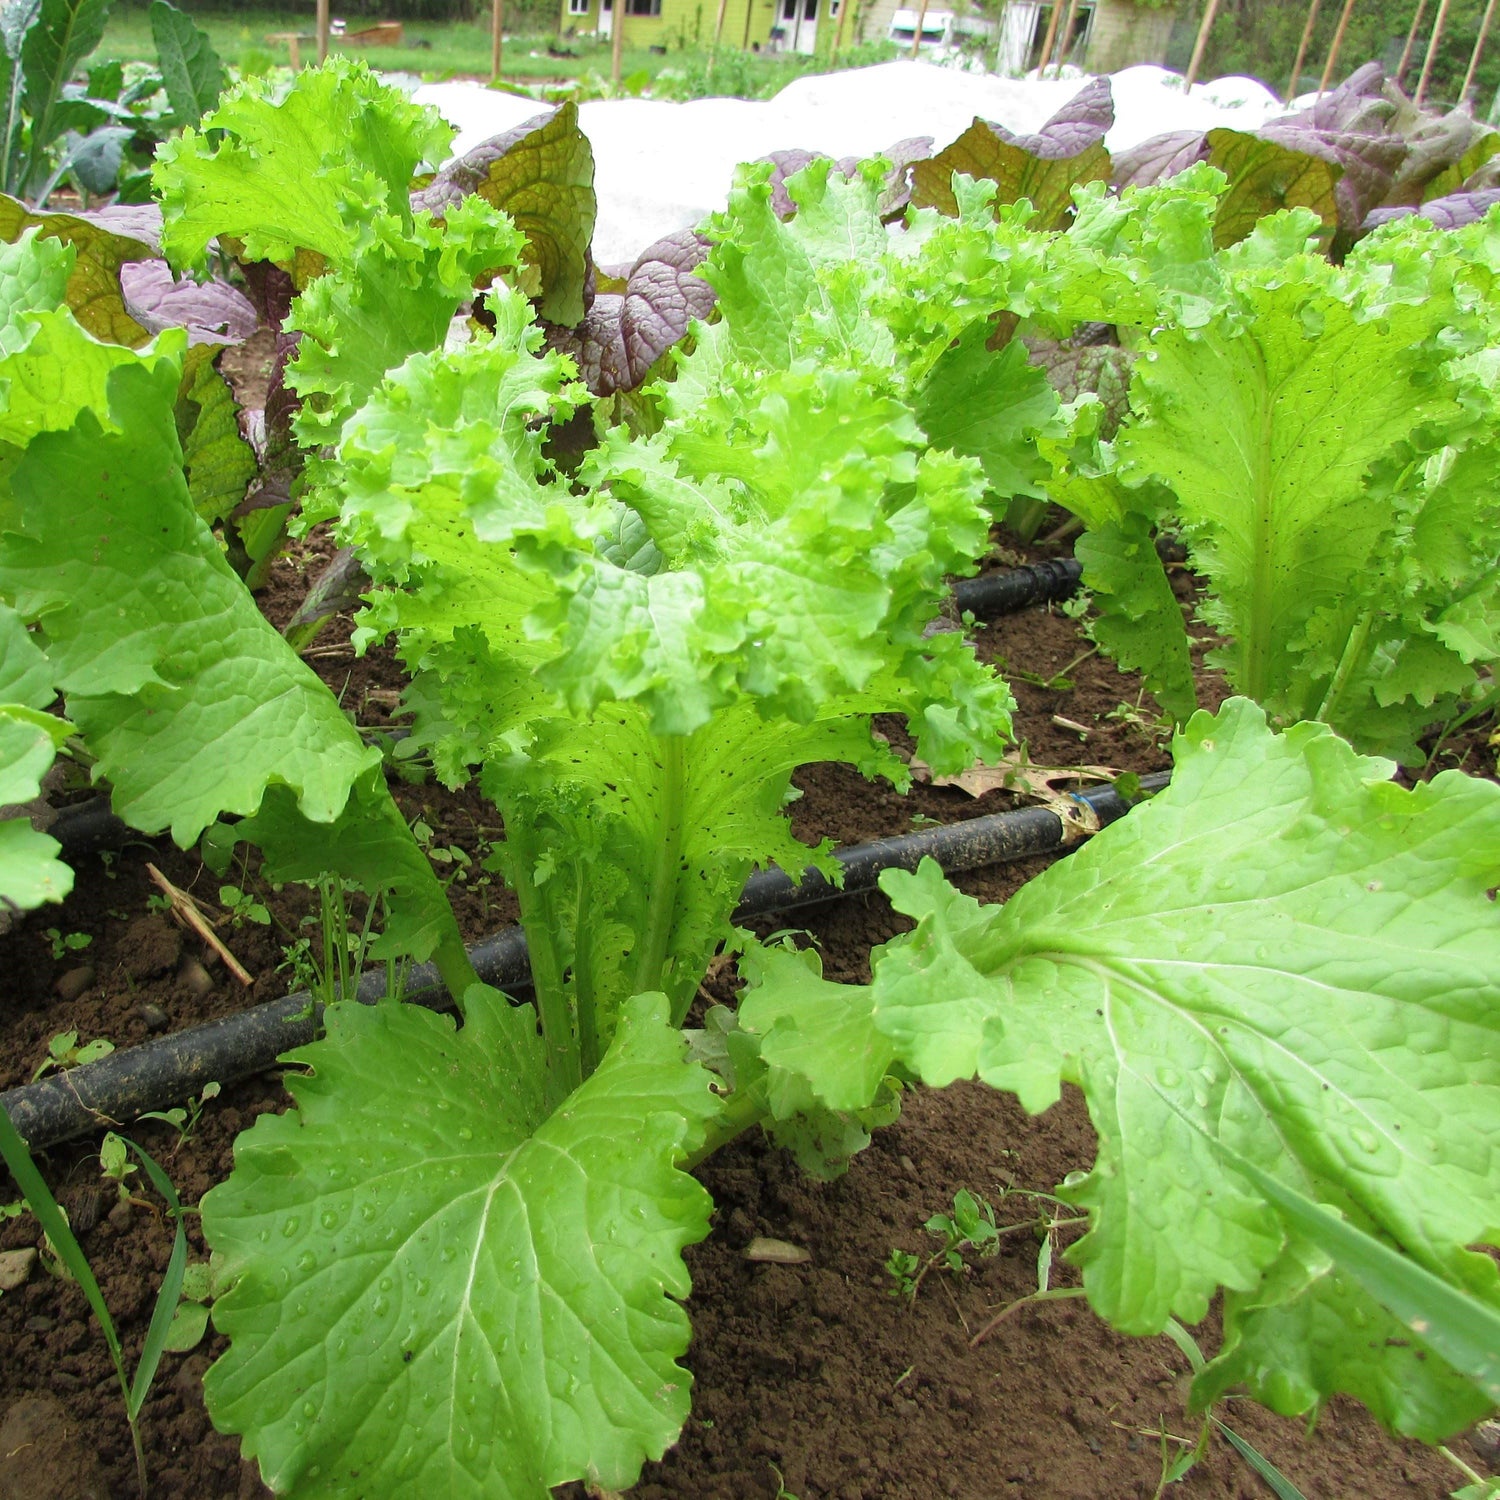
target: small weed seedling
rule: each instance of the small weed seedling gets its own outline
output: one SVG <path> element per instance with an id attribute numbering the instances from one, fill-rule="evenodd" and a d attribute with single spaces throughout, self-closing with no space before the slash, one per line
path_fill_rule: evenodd
<path id="1" fill-rule="evenodd" d="M 35 1082 L 50 1071 L 62 1071 L 98 1060 L 114 1051 L 114 1044 L 106 1039 L 98 1039 L 79 1046 L 77 1030 L 54 1035 L 48 1042 L 48 1056 L 34 1071 L 31 1082 Z"/>
<path id="2" fill-rule="evenodd" d="M 99 1156 L 102 1176 L 115 1184 L 119 1201 L 134 1204 L 155 1211 L 150 1204 L 135 1195 L 133 1189 L 135 1185 L 128 1180 L 137 1172 L 137 1167 L 130 1159 L 128 1146 L 124 1138 L 113 1132 L 107 1132 L 101 1143 Z"/>
<path id="3" fill-rule="evenodd" d="M 777 1489 L 773 1500 L 798 1500 L 798 1497 L 786 1488 L 783 1474 L 775 1464 L 769 1464 L 777 1485 Z"/>
<path id="4" fill-rule="evenodd" d="M 62 961 L 69 953 L 80 951 L 88 947 L 93 941 L 92 935 L 81 932 L 63 932 L 56 927 L 44 929 L 43 935 L 50 943 L 52 956 L 55 961 Z"/>
<path id="5" fill-rule="evenodd" d="M 167 1332 L 164 1347 L 165 1352 L 186 1353 L 197 1347 L 206 1333 L 212 1294 L 212 1278 L 209 1263 L 188 1264 L 184 1269 L 180 1297 Z"/>
<path id="6" fill-rule="evenodd" d="M 220 1094 L 220 1084 L 211 1081 L 205 1085 L 199 1094 L 189 1099 L 186 1106 L 174 1107 L 165 1111 L 150 1111 L 139 1116 L 138 1120 L 156 1120 L 172 1126 L 178 1133 L 178 1139 L 172 1150 L 173 1155 L 189 1140 L 196 1129 L 206 1106 Z"/>
<path id="7" fill-rule="evenodd" d="M 228 919 L 235 928 L 240 928 L 248 923 L 264 926 L 271 925 L 271 915 L 265 904 L 239 887 L 231 884 L 224 884 L 219 887 L 219 903 L 226 908 Z"/>
<path id="8" fill-rule="evenodd" d="M 1305 1500 L 1302 1492 L 1253 1446 L 1219 1419 L 1211 1409 L 1205 1412 L 1196 1444 L 1182 1446 L 1174 1453 L 1164 1423 L 1158 1434 L 1161 1442 L 1162 1470 L 1154 1500 L 1161 1500 L 1167 1487 L 1182 1480 L 1206 1454 L 1212 1433 L 1216 1429 L 1244 1461 L 1270 1488 L 1279 1500 Z M 1188 1360 L 1195 1375 L 1205 1367 L 1206 1362 L 1194 1338 L 1175 1319 L 1168 1322 L 1166 1333 Z"/>
<path id="9" fill-rule="evenodd" d="M 952 1214 L 936 1213 L 924 1225 L 927 1231 L 941 1240 L 939 1247 L 924 1261 L 914 1254 L 894 1248 L 884 1267 L 896 1282 L 893 1295 L 913 1301 L 930 1271 L 939 1266 L 953 1274 L 964 1273 L 966 1251 L 985 1258 L 997 1252 L 1002 1231 L 996 1224 L 994 1207 L 982 1196 L 962 1188 L 954 1195 Z"/>
<path id="10" fill-rule="evenodd" d="M 0 1107 L 0 1154 L 67 1274 L 78 1284 L 98 1319 L 118 1378 L 135 1454 L 139 1495 L 147 1500 L 147 1475 L 138 1417 L 150 1391 L 182 1290 L 187 1252 L 181 1205 L 173 1184 L 152 1157 L 133 1142 L 114 1137 L 135 1156 L 165 1203 L 175 1226 L 174 1243 L 133 1378 L 128 1377 L 121 1342 L 97 1281 L 64 1213 L 44 1181 L 26 1145 L 5 1110 Z"/>

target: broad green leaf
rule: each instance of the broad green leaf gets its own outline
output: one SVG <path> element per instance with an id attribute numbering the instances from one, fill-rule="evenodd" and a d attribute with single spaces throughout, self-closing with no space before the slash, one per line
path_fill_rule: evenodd
<path id="1" fill-rule="evenodd" d="M 31 120 L 29 150 L 24 180 L 15 185 L 22 193 L 32 187 L 44 167 L 46 150 L 65 129 L 63 106 L 67 103 L 62 92 L 80 63 L 101 42 L 111 0 L 42 0 L 38 17 L 26 32 L 20 49 L 24 84 L 21 103 Z"/>
<path id="2" fill-rule="evenodd" d="M 22 51 L 26 36 L 36 23 L 41 11 L 42 0 L 15 0 L 0 11 L 0 189 L 13 190 L 17 185 L 15 179 L 21 163 L 20 150 L 23 124 L 22 99 L 26 81 L 22 61 Z"/>
<path id="3" fill-rule="evenodd" d="M 51 665 L 32 639 L 19 615 L 5 603 L 0 602 L 0 702 L 39 711 L 48 708 L 56 698 Z M 0 804 L 21 799 L 6 794 L 0 798 Z"/>
<path id="4" fill-rule="evenodd" d="M 1500 1348 L 1500 1311 L 1442 1280 L 1328 1210 L 1314 1204 L 1244 1162 L 1238 1168 L 1284 1211 L 1290 1223 L 1336 1265 L 1286 1301 L 1230 1292 L 1225 1299 L 1225 1339 L 1218 1355 L 1194 1381 L 1193 1402 L 1204 1410 L 1231 1388 L 1246 1383 L 1263 1403 L 1289 1416 L 1313 1410 L 1332 1389 L 1352 1394 L 1385 1425 L 1436 1442 L 1489 1414 L 1495 1403 L 1495 1351 Z"/>
<path id="5" fill-rule="evenodd" d="M 116 810 L 132 825 L 153 833 L 170 826 L 179 843 L 188 844 L 222 812 L 251 813 L 271 780 L 293 787 L 308 818 L 326 823 L 338 815 L 354 779 L 380 758 L 378 750 L 365 747 L 330 695 L 269 625 L 226 563 L 217 541 L 196 514 L 186 485 L 173 414 L 179 378 L 178 359 L 163 353 L 107 372 L 107 405 L 82 410 L 70 424 L 34 437 L 10 477 L 8 533 L 0 538 L 0 591 L 25 619 L 43 621 L 42 639 L 69 708 L 112 785 Z M 18 363 L 38 349 L 36 339 L 23 356 L 0 364 L 0 375 L 10 377 L 12 410 L 22 386 Z M 48 316 L 61 328 L 66 314 Z"/>
<path id="6" fill-rule="evenodd" d="M 739 1026 L 759 1039 L 759 1054 L 769 1071 L 768 1089 L 774 1116 L 785 1119 L 812 1099 L 833 1110 L 854 1111 L 869 1108 L 895 1060 L 894 1046 L 875 1025 L 870 990 L 826 981 L 816 952 L 758 945 L 748 949 L 739 962 L 749 987 L 738 1009 Z"/>
<path id="7" fill-rule="evenodd" d="M 1041 496 L 1048 466 L 1037 450 L 1037 436 L 1060 430 L 1058 398 L 1042 370 L 1029 363 L 1025 346 L 1015 339 L 997 354 L 987 348 L 988 328 L 976 323 L 940 357 L 917 394 L 914 412 L 932 446 L 979 459 L 990 491 L 1002 502 L 1018 495 Z"/>
<path id="8" fill-rule="evenodd" d="M 0 682 L 0 808 L 31 801 L 39 795 L 41 778 L 52 764 L 56 752 L 73 728 L 65 721 L 7 699 L 6 684 Z M 56 857 L 61 848 L 56 840 L 33 829 L 25 814 L 0 819 L 0 907 L 29 910 L 45 902 L 61 902 L 73 888 L 73 871 Z M 13 613 L 0 606 L 0 621 L 15 621 Z"/>
<path id="9" fill-rule="evenodd" d="M 482 273 L 514 270 L 525 246 L 518 232 L 479 198 L 456 205 L 441 225 L 423 217 L 406 228 L 386 215 L 371 224 L 371 240 L 360 247 L 346 267 L 316 280 L 298 297 L 284 328 L 304 334 L 285 378 L 304 402 L 293 423 L 298 439 L 309 449 L 336 441 L 345 421 L 367 401 L 386 374 L 412 354 L 442 347 L 458 305 L 470 299 Z"/>
<path id="10" fill-rule="evenodd" d="M 1284 1402 L 1288 1389 L 1400 1392 L 1380 1413 L 1400 1429 L 1432 1439 L 1472 1421 L 1473 1406 L 1441 1357 L 1419 1361 L 1380 1334 L 1347 1355 L 1362 1335 L 1327 1310 L 1336 1289 L 1300 1223 L 1236 1161 L 1342 1216 L 1444 1282 L 1500 1310 L 1500 1273 L 1476 1247 L 1496 1234 L 1500 1124 L 1500 930 L 1490 893 L 1500 875 L 1500 789 L 1450 772 L 1408 791 L 1389 783 L 1390 763 L 1359 757 L 1321 725 L 1272 735 L 1255 705 L 1232 699 L 1216 717 L 1197 714 L 1177 742 L 1173 785 L 995 911 L 950 890 L 932 865 L 881 882 L 918 930 L 884 949 L 874 977 L 875 1022 L 930 1084 L 976 1073 L 1037 1112 L 1056 1100 L 1063 1080 L 1083 1088 L 1100 1142 L 1095 1167 L 1065 1195 L 1091 1212 L 1091 1230 L 1072 1251 L 1094 1307 L 1126 1332 L 1156 1333 L 1172 1315 L 1194 1323 L 1223 1285 L 1231 1322 L 1258 1354 L 1237 1368 L 1256 1394 Z M 1312 1348 L 1288 1382 L 1265 1357 L 1296 1315 Z M 1321 1312 L 1296 1314 L 1310 1287 Z"/>
<path id="11" fill-rule="evenodd" d="M 1336 165 L 1253 134 L 1227 129 L 1214 129 L 1206 135 L 1207 162 L 1224 173 L 1229 182 L 1214 222 L 1214 243 L 1219 247 L 1234 245 L 1248 236 L 1260 220 L 1287 208 L 1305 208 L 1315 213 L 1325 229 L 1325 242 L 1331 238 L 1338 224 L 1338 204 L 1334 188 L 1343 174 Z"/>
<path id="12" fill-rule="evenodd" d="M 540 316 L 567 328 L 584 321 L 584 291 L 597 208 L 592 147 L 578 125 L 577 104 L 568 101 L 550 114 L 489 140 L 442 169 L 430 184 L 413 194 L 413 208 L 430 210 L 436 217 L 450 217 L 450 207 L 472 193 L 508 215 L 527 240 L 523 258 L 536 272 Z"/>
<path id="13" fill-rule="evenodd" d="M 244 78 L 201 123 L 159 149 L 153 176 L 164 212 L 163 249 L 176 266 L 204 267 L 210 240 L 225 235 L 242 239 L 247 258 L 292 263 L 300 251 L 311 251 L 337 265 L 347 263 L 362 240 L 362 222 L 382 209 L 409 224 L 408 184 L 421 162 L 442 160 L 453 133 L 433 112 L 410 103 L 402 93 L 382 85 L 362 63 L 332 58 L 325 66 L 300 72 L 283 92 L 267 79 Z"/>
<path id="14" fill-rule="evenodd" d="M 689 1344 L 682 1248 L 708 1233 L 709 1196 L 678 1167 L 719 1109 L 703 1069 L 686 1061 L 661 996 L 640 996 L 627 1008 L 613 1047 L 597 1072 L 550 1118 L 542 1105 L 534 1013 L 476 985 L 467 995 L 465 1027 L 415 1007 L 336 1005 L 327 1011 L 329 1037 L 292 1055 L 313 1072 L 288 1081 L 298 1113 L 261 1119 L 238 1143 L 233 1175 L 203 1199 L 219 1297 L 213 1320 L 231 1346 L 206 1377 L 206 1400 L 220 1428 L 247 1433 L 245 1448 L 270 1486 L 305 1498 L 347 1496 L 351 1482 L 374 1494 L 425 1490 L 457 1500 L 546 1500 L 551 1487 L 576 1478 L 623 1490 L 674 1441 L 689 1408 L 690 1375 L 675 1362 Z"/>
<path id="15" fill-rule="evenodd" d="M 216 106 L 227 82 L 223 67 L 207 35 L 186 15 L 166 0 L 152 0 L 148 13 L 164 86 L 176 121 L 181 125 L 195 125 Z"/>
<path id="16" fill-rule="evenodd" d="M 200 360 L 186 392 L 179 398 L 177 410 L 180 430 L 186 427 L 182 437 L 183 465 L 194 506 L 202 520 L 211 523 L 227 517 L 245 498 L 247 488 L 258 471 L 254 452 L 241 434 L 238 420 L 239 408 L 226 380 L 211 359 Z"/>
<path id="17" fill-rule="evenodd" d="M 311 884 L 332 873 L 370 895 L 385 898 L 386 922 L 369 955 L 374 960 L 407 957 L 420 963 L 437 953 L 458 963 L 464 947 L 446 893 L 391 796 L 380 767 L 374 767 L 354 783 L 348 803 L 333 823 L 313 824 L 298 810 L 296 800 L 286 787 L 270 786 L 256 814 L 234 825 L 233 837 L 255 844 L 264 853 L 263 877 L 279 883 L 298 881 Z"/>
<path id="18" fill-rule="evenodd" d="M 951 181 L 955 172 L 976 179 L 991 179 L 997 184 L 996 204 L 1012 204 L 1024 199 L 1034 205 L 1037 227 L 1044 230 L 1064 230 L 1073 217 L 1073 186 L 1091 182 L 1109 182 L 1111 171 L 1110 158 L 1100 136 L 1068 155 L 1042 156 L 986 121 L 977 121 L 947 148 L 930 158 L 915 163 L 912 169 L 912 205 L 917 208 L 934 207 L 949 217 L 957 214 L 957 203 Z"/>
<path id="19" fill-rule="evenodd" d="M 1397 516 L 1365 484 L 1368 470 L 1428 426 L 1458 419 L 1453 386 L 1443 375 L 1445 352 L 1438 343 L 1454 313 L 1443 265 L 1436 266 L 1424 294 L 1390 301 L 1380 276 L 1336 271 L 1306 257 L 1266 272 L 1252 268 L 1240 275 L 1229 315 L 1198 331 L 1164 328 L 1151 337 L 1147 356 L 1136 362 L 1132 404 L 1137 414 L 1117 438 L 1121 477 L 1130 485 L 1157 478 L 1172 488 L 1196 567 L 1211 580 L 1213 596 L 1201 613 L 1233 642 L 1215 655 L 1235 686 L 1286 720 L 1317 714 L 1363 599 L 1381 590 Z M 1328 649 L 1309 651 L 1308 630 L 1318 612 Z"/>
<path id="20" fill-rule="evenodd" d="M 1155 695 L 1162 708 L 1181 724 L 1196 708 L 1196 688 L 1180 604 L 1158 556 L 1152 529 L 1142 516 L 1131 514 L 1119 521 L 1096 526 L 1079 538 L 1074 551 L 1083 566 L 1083 583 L 1092 593 L 1097 614 L 1089 623 L 1089 633 L 1122 669 L 1140 671 L 1145 686 Z"/>
<path id="21" fill-rule="evenodd" d="M 20 201 L 0 194 L 0 240 L 15 243 L 30 229 L 37 229 L 40 238 L 73 247 L 75 253 L 64 292 L 50 307 L 64 300 L 88 332 L 103 340 L 140 348 L 151 335 L 126 311 L 120 285 L 120 268 L 124 263 L 152 258 L 157 253 L 149 243 L 107 230 L 84 218 L 63 213 L 33 213 Z"/>
<path id="22" fill-rule="evenodd" d="M 785 187 L 798 206 L 797 216 L 785 222 L 774 212 L 768 162 L 742 169 L 731 192 L 728 213 L 712 219 L 708 232 L 717 242 L 709 259 L 697 273 L 716 290 L 723 332 L 709 340 L 726 339 L 737 356 L 774 369 L 785 369 L 797 352 L 794 322 L 814 302 L 819 269 L 845 265 L 853 255 L 880 256 L 888 238 L 879 218 L 880 174 L 872 169 L 847 181 L 822 158 L 787 180 Z M 679 400 L 672 409 L 684 412 L 687 404 Z"/>

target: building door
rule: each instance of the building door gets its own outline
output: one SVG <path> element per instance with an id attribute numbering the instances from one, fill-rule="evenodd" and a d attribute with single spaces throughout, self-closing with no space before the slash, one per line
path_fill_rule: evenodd
<path id="1" fill-rule="evenodd" d="M 601 6 L 598 30 L 597 34 L 602 38 L 608 38 L 612 35 L 613 15 L 613 5 L 612 0 L 600 0 Z"/>
<path id="2" fill-rule="evenodd" d="M 1041 0 L 1010 0 L 1002 17 L 997 71 L 1004 77 L 1022 77 L 1026 72 L 1035 42 L 1042 11 Z"/>
<path id="3" fill-rule="evenodd" d="M 790 32 L 789 39 L 792 51 L 812 56 L 816 48 L 817 13 L 819 0 L 783 0 L 783 24 Z"/>

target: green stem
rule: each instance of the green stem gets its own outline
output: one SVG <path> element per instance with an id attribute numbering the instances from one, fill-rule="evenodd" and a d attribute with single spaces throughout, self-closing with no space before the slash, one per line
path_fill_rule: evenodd
<path id="1" fill-rule="evenodd" d="M 743 1091 L 738 1091 L 727 1096 L 724 1109 L 709 1127 L 704 1143 L 681 1164 L 684 1171 L 692 1171 L 709 1157 L 743 1133 L 769 1117 L 768 1107 Z"/>
<path id="2" fill-rule="evenodd" d="M 1339 704 L 1366 644 L 1374 620 L 1374 610 L 1365 610 L 1348 638 L 1330 686 L 1315 717 L 1317 721 L 1331 724 L 1333 713 Z"/>
<path id="3" fill-rule="evenodd" d="M 513 877 L 521 909 L 521 919 L 527 937 L 534 988 L 548 1062 L 549 1100 L 554 1108 L 580 1085 L 583 1076 L 574 1016 L 554 938 L 555 916 L 544 892 L 531 878 L 536 865 L 536 852 L 528 830 L 524 833 L 519 825 L 511 832 L 508 825 L 507 841 L 514 847 Z"/>
<path id="4" fill-rule="evenodd" d="M 596 1006 L 597 1002 L 591 953 L 584 930 L 590 900 L 588 863 L 580 860 L 578 869 L 576 907 L 579 917 L 575 949 L 573 984 L 577 1019 L 579 1051 L 582 1075 L 587 1078 L 598 1068 L 601 1050 Z"/>
<path id="5" fill-rule="evenodd" d="M 469 986 L 482 983 L 456 929 L 441 940 L 433 955 L 433 960 L 445 985 L 462 1014 L 464 996 Z"/>
<path id="6" fill-rule="evenodd" d="M 1443 727 L 1427 758 L 1428 767 L 1434 763 L 1450 737 L 1471 722 L 1500 704 L 1500 687 L 1492 689 Z"/>
<path id="7" fill-rule="evenodd" d="M 1272 396 L 1267 382 L 1265 410 L 1262 414 L 1252 529 L 1253 562 L 1251 595 L 1247 636 L 1244 646 L 1245 669 L 1243 690 L 1248 697 L 1263 703 L 1267 695 L 1271 649 L 1274 529 L 1272 484 L 1271 417 Z"/>
<path id="8" fill-rule="evenodd" d="M 663 969 L 676 914 L 676 898 L 682 847 L 685 780 L 685 742 L 682 736 L 663 736 L 662 741 L 662 779 L 660 799 L 659 838 L 650 879 L 645 930 L 641 935 L 633 983 L 633 994 L 647 993 L 663 989 Z"/>

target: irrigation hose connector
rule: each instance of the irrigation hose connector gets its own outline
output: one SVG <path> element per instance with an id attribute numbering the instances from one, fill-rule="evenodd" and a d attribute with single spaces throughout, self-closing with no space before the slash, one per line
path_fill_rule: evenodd
<path id="1" fill-rule="evenodd" d="M 254 1006 L 248 1010 L 149 1041 L 5 1093 L 0 1102 L 33 1152 L 95 1130 L 111 1128 L 195 1096 L 208 1082 L 231 1083 L 273 1067 L 282 1055 L 315 1039 L 321 1023 L 320 1006 L 304 991 Z M 874 890 L 884 869 L 914 870 L 924 857 L 934 858 L 949 875 L 1065 850 L 1074 839 L 1060 817 L 1046 807 L 1023 808 L 854 846 L 835 852 L 844 874 L 842 887 L 809 869 L 799 883 L 775 868 L 755 873 L 747 882 L 732 920 L 742 922 Z M 481 980 L 513 995 L 525 995 L 531 986 L 526 940 L 521 928 L 506 929 L 469 950 Z M 411 970 L 403 999 L 439 1010 L 453 1005 L 432 963 Z M 1110 786 L 1077 793 L 1102 826 L 1123 816 L 1130 805 Z M 385 996 L 385 972 L 379 969 L 364 976 L 355 998 L 372 1004 Z M 1159 791 L 1169 780 L 1165 773 L 1140 778 L 1143 793 Z"/>

